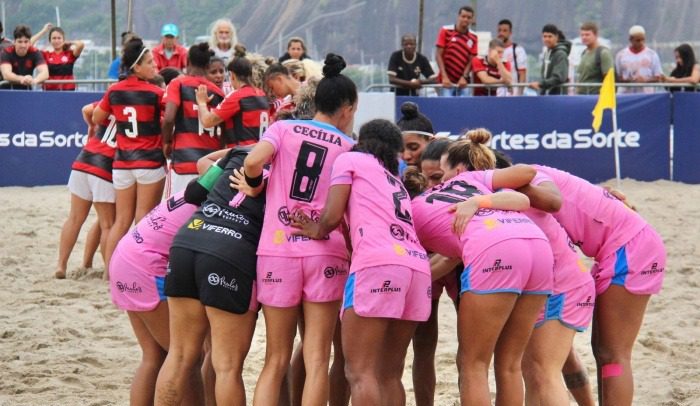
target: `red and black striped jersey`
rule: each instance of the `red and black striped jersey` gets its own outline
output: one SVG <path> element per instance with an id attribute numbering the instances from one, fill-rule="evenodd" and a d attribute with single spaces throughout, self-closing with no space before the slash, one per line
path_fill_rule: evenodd
<path id="1" fill-rule="evenodd" d="M 269 126 L 269 117 L 270 103 L 264 92 L 260 89 L 245 84 L 244 86 L 230 94 L 217 107 L 213 112 L 225 122 L 224 129 L 224 142 L 227 147 L 243 146 L 257 143 L 265 129 Z"/>
<path id="2" fill-rule="evenodd" d="M 106 120 L 96 126 L 98 128 L 90 128 L 87 138 L 87 142 L 73 163 L 72 168 L 74 170 L 81 171 L 101 178 L 112 183 L 112 169 L 115 152 L 116 142 L 116 120 L 114 116 L 110 114 Z M 98 105 L 96 101 L 93 106 Z"/>
<path id="3" fill-rule="evenodd" d="M 75 62 L 77 59 L 72 50 L 68 50 L 59 52 L 51 51 L 43 51 L 42 54 L 48 66 L 49 74 L 49 80 L 53 80 L 74 79 L 73 70 Z M 44 84 L 44 90 L 50 91 L 55 90 L 68 90 L 73 91 L 76 87 L 74 83 L 64 84 Z"/>
<path id="4" fill-rule="evenodd" d="M 113 165 L 113 169 L 151 169 L 163 166 L 165 161 L 162 149 L 161 118 L 163 90 L 133 75 L 110 87 L 105 94 L 99 105 L 102 110 L 115 115 L 117 126 L 117 144 L 115 157 Z"/>
<path id="5" fill-rule="evenodd" d="M 443 61 L 446 72 L 440 72 L 438 81 L 442 81 L 442 75 L 446 73 L 451 82 L 456 83 L 465 73 L 465 69 L 471 57 L 477 56 L 478 46 L 478 39 L 476 34 L 469 30 L 465 33 L 458 32 L 453 24 L 442 27 L 440 31 L 436 42 L 436 46 L 443 49 Z"/>
<path id="6" fill-rule="evenodd" d="M 181 76 L 170 82 L 164 96 L 164 104 L 173 103 L 178 107 L 175 119 L 175 125 L 173 131 L 173 146 L 171 158 L 173 170 L 179 174 L 197 174 L 196 161 L 211 152 L 221 149 L 222 144 L 220 127 L 204 128 L 199 121 L 195 93 L 197 87 L 201 84 L 207 85 L 208 95 L 214 96 L 208 104 L 210 109 L 215 107 L 222 102 L 225 96 L 222 90 L 204 77 L 192 76 Z"/>

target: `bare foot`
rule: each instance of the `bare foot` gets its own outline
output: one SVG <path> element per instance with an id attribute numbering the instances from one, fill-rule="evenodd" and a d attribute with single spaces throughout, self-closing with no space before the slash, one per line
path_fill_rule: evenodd
<path id="1" fill-rule="evenodd" d="M 66 271 L 64 270 L 60 270 L 60 269 L 56 271 L 54 275 L 56 279 L 65 279 L 66 277 Z"/>

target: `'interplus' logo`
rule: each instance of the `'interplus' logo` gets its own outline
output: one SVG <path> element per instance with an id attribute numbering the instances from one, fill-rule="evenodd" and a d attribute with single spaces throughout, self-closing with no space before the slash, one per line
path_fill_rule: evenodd
<path id="1" fill-rule="evenodd" d="M 276 283 L 282 283 L 282 278 L 274 278 L 273 276 L 273 272 L 267 272 L 265 278 L 262 279 L 262 282 L 265 283 L 271 283 L 269 284 Z"/>
<path id="2" fill-rule="evenodd" d="M 650 275 L 664 272 L 664 268 L 663 267 L 659 267 L 657 262 L 654 262 L 651 267 L 650 269 L 643 270 L 640 275 Z"/>
<path id="3" fill-rule="evenodd" d="M 512 266 L 510 265 L 502 265 L 502 259 L 498 259 L 494 262 L 493 266 L 486 268 L 482 269 L 482 273 L 487 273 L 498 272 L 506 270 L 512 270 Z"/>
<path id="4" fill-rule="evenodd" d="M 401 287 L 399 287 L 391 286 L 391 280 L 385 280 L 380 288 L 374 288 L 370 289 L 370 293 L 396 293 L 401 292 Z"/>
<path id="5" fill-rule="evenodd" d="M 578 307 L 594 307 L 596 301 L 592 300 L 592 296 L 588 296 L 585 302 L 579 302 L 575 305 Z"/>

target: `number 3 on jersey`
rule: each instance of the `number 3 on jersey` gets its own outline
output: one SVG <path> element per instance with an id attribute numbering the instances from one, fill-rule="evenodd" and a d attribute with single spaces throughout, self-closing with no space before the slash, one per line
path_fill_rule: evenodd
<path id="1" fill-rule="evenodd" d="M 131 126 L 131 129 L 125 128 L 124 132 L 127 137 L 132 138 L 136 138 L 138 135 L 138 129 L 137 112 L 135 108 L 131 106 L 123 107 L 123 113 L 126 117 L 128 121 Z"/>
<path id="2" fill-rule="evenodd" d="M 386 172 L 387 180 L 391 186 L 399 188 L 399 191 L 392 194 L 393 198 L 394 205 L 395 211 L 395 215 L 397 219 L 413 226 L 411 214 L 408 209 L 402 210 L 401 202 L 408 200 L 408 194 L 402 183 L 395 178 L 390 174 L 390 173 Z"/>
<path id="3" fill-rule="evenodd" d="M 292 187 L 290 193 L 290 198 L 296 200 L 307 202 L 311 202 L 314 196 L 327 154 L 329 148 L 306 141 L 303 141 L 301 145 L 298 155 L 292 180 Z"/>

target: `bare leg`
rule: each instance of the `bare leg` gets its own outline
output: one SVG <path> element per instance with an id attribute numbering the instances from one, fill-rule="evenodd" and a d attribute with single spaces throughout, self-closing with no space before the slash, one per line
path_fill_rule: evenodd
<path id="1" fill-rule="evenodd" d="M 639 332 L 650 295 L 634 295 L 621 286 L 611 285 L 604 293 L 597 297 L 594 315 L 594 336 L 593 350 L 598 368 L 599 404 L 604 405 L 631 405 L 633 401 L 633 393 L 634 389 L 631 359 L 633 346 Z"/>
<path id="2" fill-rule="evenodd" d="M 136 312 L 127 312 L 134 332 L 142 350 L 142 360 L 136 371 L 132 381 L 130 396 L 130 404 L 133 406 L 142 406 L 153 405 L 156 380 L 159 372 L 167 353 L 160 345 L 150 333 L 143 321 L 136 314 Z"/>
<path id="3" fill-rule="evenodd" d="M 151 184 L 143 184 L 137 183 L 136 204 L 134 219 L 134 223 L 138 223 L 145 215 L 157 205 L 159 204 L 163 197 L 164 179 Z"/>
<path id="4" fill-rule="evenodd" d="M 579 406 L 595 406 L 592 389 L 585 369 L 578 356 L 574 347 L 572 346 L 566 361 L 562 369 L 562 374 L 567 387 Z"/>
<path id="5" fill-rule="evenodd" d="M 575 330 L 566 327 L 557 320 L 550 320 L 534 330 L 531 337 L 524 355 L 522 363 L 523 376 L 525 380 L 526 392 L 526 404 L 548 406 L 566 405 L 569 401 L 568 394 L 562 380 L 561 371 L 570 350 L 575 334 Z"/>
<path id="6" fill-rule="evenodd" d="M 186 394 L 192 393 L 197 394 L 192 382 L 199 374 L 200 361 L 202 353 L 202 345 L 207 332 L 208 323 L 204 307 L 197 299 L 170 297 L 168 301 L 170 312 L 170 325 L 171 331 L 169 352 L 158 376 L 156 391 L 155 406 L 177 406 L 183 402 Z M 203 404 L 203 395 L 202 397 L 186 404 Z"/>
<path id="7" fill-rule="evenodd" d="M 101 235 L 101 231 L 99 223 L 99 219 L 91 226 L 89 231 L 87 235 L 83 257 L 82 267 L 85 269 L 89 269 L 93 267 L 94 256 L 99 246 Z"/>
<path id="8" fill-rule="evenodd" d="M 71 194 L 71 203 L 69 215 L 63 225 L 60 236 L 58 261 L 55 273 L 55 277 L 63 280 L 66 276 L 67 262 L 77 240 L 80 230 L 86 219 L 93 202 L 83 199 L 74 194 Z"/>
<path id="9" fill-rule="evenodd" d="M 284 376 L 289 366 L 296 329 L 296 323 L 300 307 L 280 308 L 263 305 L 263 311 L 266 327 L 266 348 L 265 363 L 258 379 L 255 390 L 253 404 L 258 406 L 277 405 L 279 401 L 279 396 Z"/>
<path id="10" fill-rule="evenodd" d="M 426 322 L 418 323 L 413 340 L 414 358 L 412 368 L 413 387 L 417 406 L 432 406 L 434 403 L 434 398 L 436 381 L 435 360 L 435 354 L 438 338 L 438 320 L 439 300 L 432 300 L 432 309 L 430 317 Z"/>
<path id="11" fill-rule="evenodd" d="M 367 318 L 359 316 L 355 313 L 353 307 L 345 310 L 343 317 L 342 342 L 345 359 L 345 366 L 346 376 L 351 386 L 351 399 L 353 405 L 381 405 L 385 395 L 381 392 L 381 384 L 379 380 L 379 376 L 384 355 L 384 341 L 389 325 L 388 319 L 380 318 Z"/>
<path id="12" fill-rule="evenodd" d="M 109 262 L 114 251 L 119 241 L 127 232 L 131 226 L 134 220 L 134 213 L 136 202 L 136 184 L 128 188 L 115 190 L 115 205 L 116 211 L 114 224 L 110 229 L 105 247 L 105 258 L 106 270 L 104 275 L 104 279 L 108 279 Z"/>
<path id="13" fill-rule="evenodd" d="M 406 396 L 404 387 L 401 380 L 404 368 L 406 353 L 411 340 L 414 336 L 418 322 L 390 319 L 389 323 L 389 327 L 383 341 L 383 358 L 379 363 L 384 367 L 382 371 L 379 375 L 382 386 L 384 405 L 389 406 L 402 406 L 406 404 Z"/>
<path id="14" fill-rule="evenodd" d="M 101 231 L 99 244 L 100 252 L 106 268 L 107 264 L 106 259 L 106 248 L 108 235 L 115 221 L 115 203 L 94 202 L 93 205 L 97 213 L 97 216 Z"/>
<path id="15" fill-rule="evenodd" d="M 209 333 L 206 337 L 204 342 L 203 349 L 204 354 L 201 371 L 204 389 L 205 406 L 216 406 L 215 391 L 216 376 L 211 359 L 211 334 Z"/>
<path id="16" fill-rule="evenodd" d="M 302 400 L 302 405 L 326 405 L 329 397 L 329 380 L 328 371 L 330 360 L 330 352 L 340 305 L 340 301 L 323 303 L 303 302 L 303 312 L 305 318 L 314 322 L 305 324 L 303 342 L 303 352 L 306 375 Z"/>
<path id="17" fill-rule="evenodd" d="M 519 296 L 508 320 L 500 334 L 495 350 L 494 361 L 494 368 L 497 390 L 496 405 L 521 405 L 524 401 L 524 394 L 522 370 L 522 357 L 531 335 L 540 310 L 545 305 L 546 295 L 531 295 L 525 294 Z"/>
<path id="18" fill-rule="evenodd" d="M 255 327 L 257 312 L 250 311 L 241 315 L 210 307 L 206 307 L 206 312 L 211 326 L 212 338 L 212 361 L 216 375 L 216 404 L 221 405 L 246 405 L 245 389 L 242 376 L 244 362 L 249 350 Z"/>
<path id="19" fill-rule="evenodd" d="M 337 322 L 333 340 L 333 362 L 331 366 L 329 377 L 330 385 L 329 406 L 348 406 L 350 399 L 350 387 L 345 375 L 345 360 L 342 347 L 341 322 Z"/>

